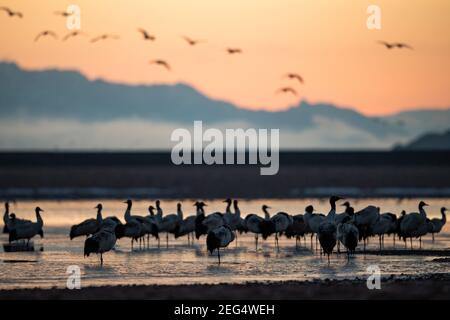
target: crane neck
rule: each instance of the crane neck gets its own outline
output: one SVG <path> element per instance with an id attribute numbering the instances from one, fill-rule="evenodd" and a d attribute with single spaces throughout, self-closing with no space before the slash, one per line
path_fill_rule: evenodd
<path id="1" fill-rule="evenodd" d="M 39 210 L 36 209 L 36 216 L 37 224 L 41 226 L 43 225 L 43 220 L 40 214 Z"/>
<path id="2" fill-rule="evenodd" d="M 265 217 L 266 220 L 269 220 L 270 219 L 270 215 L 267 209 L 267 208 L 264 207 L 263 210 Z"/>
<path id="3" fill-rule="evenodd" d="M 241 216 L 241 212 L 238 206 L 238 203 L 236 202 L 232 205 L 234 206 L 235 214 L 238 218 L 239 217 Z"/>
<path id="4" fill-rule="evenodd" d="M 446 223 L 446 216 L 445 212 L 446 210 L 447 209 L 443 208 L 441 210 L 442 219 L 440 219 L 444 222 L 442 223 Z"/>
<path id="5" fill-rule="evenodd" d="M 227 204 L 225 212 L 227 213 L 231 213 L 231 202 L 227 202 Z"/>
<path id="6" fill-rule="evenodd" d="M 103 219 L 102 218 L 102 208 L 98 208 L 97 211 L 97 216 L 96 218 L 99 223 L 101 223 Z"/>
<path id="7" fill-rule="evenodd" d="M 179 208 L 178 206 L 177 210 L 177 214 L 180 219 L 183 219 L 183 212 L 180 206 Z"/>

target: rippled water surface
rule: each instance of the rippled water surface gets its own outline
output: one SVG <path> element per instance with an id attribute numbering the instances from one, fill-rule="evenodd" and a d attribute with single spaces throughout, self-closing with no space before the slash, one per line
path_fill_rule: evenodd
<path id="1" fill-rule="evenodd" d="M 383 275 L 400 274 L 417 274 L 450 272 L 450 263 L 434 262 L 434 256 L 408 255 L 379 256 L 375 255 L 357 255 L 348 262 L 345 254 L 332 256 L 330 265 L 311 246 L 309 237 L 296 248 L 294 239 L 280 239 L 280 253 L 275 250 L 273 237 L 262 243 L 259 250 L 255 252 L 254 237 L 249 234 L 238 236 L 238 240 L 222 252 L 222 264 L 218 266 L 216 255 L 211 256 L 206 253 L 205 237 L 188 246 L 186 237 L 175 240 L 170 236 L 168 249 L 163 234 L 160 249 L 155 239 L 151 239 L 149 248 L 131 251 L 130 239 L 122 239 L 117 242 L 116 249 L 104 255 L 104 266 L 100 267 L 98 257 L 94 255 L 87 258 L 83 257 L 84 238 L 68 239 L 69 226 L 95 216 L 96 212 L 93 208 L 100 201 L 104 207 L 104 216 L 115 215 L 123 221 L 123 214 L 125 207 L 121 200 L 70 200 L 68 201 L 22 201 L 12 204 L 12 211 L 20 217 L 34 220 L 34 207 L 38 205 L 45 210 L 43 214 L 45 239 L 34 238 L 35 251 L 9 253 L 0 248 L 0 288 L 37 287 L 65 287 L 67 279 L 67 266 L 78 265 L 81 271 L 81 286 L 90 286 L 125 284 L 167 284 L 291 280 L 366 277 L 367 267 L 374 264 L 378 265 Z M 261 213 L 260 207 L 264 203 L 272 207 L 272 212 L 285 211 L 291 214 L 303 213 L 306 205 L 313 204 L 317 212 L 328 212 L 329 206 L 327 200 L 294 200 L 262 200 L 242 201 L 240 206 L 243 217 L 249 213 Z M 361 199 L 351 201 L 356 210 L 370 204 L 380 206 L 383 212 L 388 211 L 399 214 L 401 210 L 416 211 L 419 199 Z M 450 229 L 448 223 L 441 234 L 437 235 L 434 244 L 428 234 L 423 240 L 423 249 L 450 249 Z M 430 218 L 440 217 L 439 209 L 443 206 L 450 207 L 450 199 L 425 199 L 431 206 L 426 209 Z M 147 214 L 148 201 L 134 201 L 133 214 Z M 165 214 L 174 213 L 177 201 L 163 201 L 162 206 Z M 182 200 L 185 217 L 194 213 L 193 200 Z M 208 212 L 225 209 L 221 200 L 208 201 Z M 385 249 L 394 248 L 391 236 L 385 239 Z M 378 242 L 374 237 L 369 244 L 369 248 L 378 248 Z M 0 241 L 7 244 L 7 235 L 0 235 Z M 405 247 L 402 243 L 396 242 L 395 248 L 400 249 Z M 418 248 L 418 241 L 414 241 L 414 246 Z"/>

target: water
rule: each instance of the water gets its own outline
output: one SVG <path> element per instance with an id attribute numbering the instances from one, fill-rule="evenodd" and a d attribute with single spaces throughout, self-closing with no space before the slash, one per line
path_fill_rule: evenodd
<path id="1" fill-rule="evenodd" d="M 115 250 L 104 255 L 104 266 L 100 268 L 98 256 L 94 255 L 87 258 L 83 257 L 84 238 L 79 238 L 69 241 L 68 234 L 70 225 L 95 216 L 96 212 L 94 206 L 101 201 L 104 208 L 103 216 L 116 215 L 122 220 L 125 207 L 121 200 L 71 201 L 23 201 L 13 204 L 11 209 L 20 217 L 34 220 L 34 207 L 38 205 L 45 210 L 43 214 L 45 239 L 34 238 L 35 252 L 19 252 L 11 253 L 0 250 L 0 288 L 65 287 L 68 275 L 67 266 L 76 265 L 81 268 L 81 286 L 149 284 L 234 283 L 249 281 L 303 280 L 320 279 L 350 279 L 367 276 L 367 267 L 374 264 L 378 265 L 383 275 L 388 276 L 392 274 L 419 275 L 429 273 L 450 273 L 450 264 L 434 262 L 432 256 L 391 256 L 357 255 L 348 262 L 345 254 L 332 256 L 330 265 L 315 250 L 311 251 L 309 236 L 296 250 L 294 239 L 280 239 L 280 253 L 275 250 L 273 237 L 264 242 L 261 239 L 259 251 L 255 252 L 254 237 L 250 234 L 239 236 L 237 246 L 233 242 L 228 249 L 222 250 L 222 263 L 218 267 L 216 255 L 207 255 L 204 236 L 189 247 L 186 237 L 178 239 L 169 238 L 169 249 L 165 245 L 165 235 L 161 236 L 161 248 L 158 249 L 156 240 L 151 238 L 149 249 L 131 251 L 129 238 L 119 240 Z M 313 204 L 317 212 L 328 212 L 329 207 L 327 199 L 295 200 L 262 200 L 242 201 L 240 206 L 243 216 L 249 213 L 261 213 L 260 207 L 264 203 L 272 207 L 271 212 L 275 213 L 282 210 L 292 214 L 301 213 L 306 205 Z M 350 201 L 356 210 L 370 204 L 379 205 L 383 210 L 399 214 L 403 208 L 408 212 L 417 210 L 418 199 L 361 199 Z M 423 249 L 450 249 L 450 228 L 448 223 L 432 243 L 430 235 L 424 238 Z M 439 209 L 443 206 L 449 207 L 450 199 L 425 199 L 431 206 L 427 208 L 429 218 L 440 217 Z M 133 214 L 147 214 L 148 201 L 134 201 L 133 206 Z M 223 210 L 224 206 L 221 200 L 208 201 L 208 212 Z M 194 214 L 193 200 L 182 200 L 185 216 Z M 162 201 L 165 214 L 175 212 L 177 201 Z M 393 248 L 392 237 L 385 239 L 385 249 Z M 369 248 L 377 248 L 379 242 L 375 238 L 369 243 Z M 7 243 L 7 235 L 0 235 L 0 242 Z M 404 248 L 403 243 L 397 242 L 396 248 Z M 414 241 L 414 245 L 418 248 L 418 242 Z"/>

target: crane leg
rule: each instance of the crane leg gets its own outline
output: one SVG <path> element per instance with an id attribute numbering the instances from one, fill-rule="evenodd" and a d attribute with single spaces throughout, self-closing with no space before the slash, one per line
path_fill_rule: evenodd
<path id="1" fill-rule="evenodd" d="M 432 233 L 432 242 L 434 243 L 435 240 L 434 233 Z"/>
<path id="2" fill-rule="evenodd" d="M 101 262 L 101 266 L 103 266 L 103 260 L 102 253 L 100 254 L 101 258 L 100 260 Z"/>
<path id="3" fill-rule="evenodd" d="M 220 258 L 220 248 L 217 249 L 218 255 L 218 262 L 220 266 L 220 261 L 221 263 Z"/>
<path id="4" fill-rule="evenodd" d="M 168 247 L 168 233 L 166 233 L 166 250 Z"/>
<path id="5" fill-rule="evenodd" d="M 258 248 L 258 236 L 256 233 L 255 238 L 255 249 L 257 252 Z"/>

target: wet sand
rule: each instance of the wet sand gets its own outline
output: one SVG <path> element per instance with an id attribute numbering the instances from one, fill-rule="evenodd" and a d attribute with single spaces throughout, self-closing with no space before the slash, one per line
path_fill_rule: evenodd
<path id="1" fill-rule="evenodd" d="M 203 285 L 169 285 L 88 287 L 77 290 L 61 289 L 26 289 L 0 290 L 0 299 L 103 299 L 178 299 L 182 300 L 213 299 L 279 299 L 286 300 L 309 299 L 437 299 L 450 299 L 450 273 L 446 274 L 437 274 L 419 277 L 391 277 L 381 279 L 381 290 L 368 290 L 365 279 L 347 280 L 323 280 L 258 283 Z"/>

